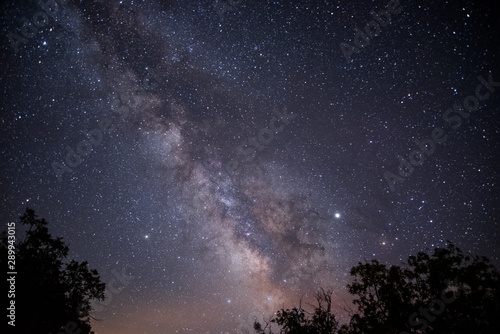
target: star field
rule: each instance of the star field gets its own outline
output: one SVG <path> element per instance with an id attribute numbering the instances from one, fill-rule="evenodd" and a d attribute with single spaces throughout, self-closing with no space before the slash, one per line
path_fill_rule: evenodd
<path id="1" fill-rule="evenodd" d="M 448 239 L 466 252 L 487 256 L 499 267 L 498 173 L 500 69 L 498 65 L 499 17 L 491 1 L 251 1 L 106 1 L 40 1 L 2 3 L 2 83 L 1 188 L 0 216 L 4 222 L 17 221 L 27 206 L 48 221 L 52 236 L 62 236 L 70 249 L 69 258 L 88 261 L 106 283 L 118 276 L 120 289 L 108 290 L 106 302 L 95 303 L 97 320 L 91 324 L 96 333 L 238 333 L 253 322 L 323 287 L 332 287 L 339 316 L 350 297 L 344 285 L 350 282 L 349 269 L 360 261 L 376 259 L 383 263 L 398 264 L 410 255 L 446 245 Z"/>

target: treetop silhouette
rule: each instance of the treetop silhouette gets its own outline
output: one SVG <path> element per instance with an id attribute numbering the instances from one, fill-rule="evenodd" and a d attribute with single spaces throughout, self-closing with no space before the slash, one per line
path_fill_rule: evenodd
<path id="1" fill-rule="evenodd" d="M 25 238 L 21 240 L 20 235 L 15 247 L 16 267 L 15 295 L 16 315 L 15 327 L 8 329 L 12 332 L 27 334 L 36 333 L 77 333 L 82 334 L 91 333 L 90 316 L 92 309 L 90 303 L 91 299 L 104 300 L 105 283 L 101 283 L 100 277 L 97 271 L 89 269 L 87 261 L 79 262 L 72 260 L 68 262 L 66 259 L 69 249 L 60 236 L 55 238 L 49 233 L 46 219 L 37 219 L 34 210 L 28 208 L 24 215 L 20 217 L 20 222 L 28 227 Z M 7 232 L 3 231 L 1 237 L 0 248 L 2 254 L 0 260 L 4 269 L 8 266 L 6 262 L 8 250 Z M 4 292 L 8 290 L 6 286 L 7 282 L 3 280 Z"/>
<path id="2" fill-rule="evenodd" d="M 392 333 L 396 334 L 419 333 L 451 333 L 455 334 L 468 333 L 497 333 L 500 328 L 500 274 L 486 257 L 466 255 L 450 242 L 446 248 L 436 248 L 431 256 L 423 252 L 408 258 L 407 263 L 401 266 L 393 265 L 388 267 L 376 260 L 364 263 L 359 263 L 349 271 L 354 281 L 346 286 L 349 292 L 354 297 L 353 304 L 356 310 L 348 309 L 350 317 L 349 323 L 340 326 L 331 310 L 331 291 L 320 290 L 316 296 L 316 300 L 325 302 L 314 307 L 313 312 L 306 312 L 302 307 L 278 311 L 275 315 L 263 324 L 256 322 L 253 327 L 257 334 L 279 333 L 284 334 L 351 334 Z"/>

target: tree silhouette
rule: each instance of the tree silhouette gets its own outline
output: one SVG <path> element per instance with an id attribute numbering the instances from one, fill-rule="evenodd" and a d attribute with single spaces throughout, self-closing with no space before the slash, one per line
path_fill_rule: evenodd
<path id="1" fill-rule="evenodd" d="M 288 309 L 286 310 L 282 309 L 277 312 L 276 316 L 272 318 L 263 325 L 257 322 L 254 325 L 254 330 L 260 334 L 272 334 L 272 325 L 275 324 L 281 327 L 279 334 L 332 334 L 337 333 L 339 324 L 331 310 L 332 304 L 332 298 L 331 300 L 332 291 L 321 289 L 315 293 L 316 305 L 308 304 L 315 310 L 310 313 L 301 307 L 302 302 L 299 303 L 299 307 L 294 307 L 292 310 Z"/>
<path id="2" fill-rule="evenodd" d="M 497 333 L 500 328 L 500 274 L 486 257 L 465 255 L 451 243 L 446 248 L 436 248 L 431 256 L 421 251 L 415 256 L 410 256 L 405 265 L 388 267 L 375 260 L 353 267 L 349 273 L 355 278 L 352 283 L 347 285 L 349 293 L 355 297 L 353 303 L 356 311 L 349 310 L 351 317 L 349 323 L 339 327 L 337 322 L 333 326 L 320 327 L 321 321 L 313 314 L 325 312 L 321 305 L 315 308 L 314 313 L 306 314 L 300 309 L 281 310 L 265 324 L 255 323 L 254 328 L 258 334 L 272 333 L 271 328 L 273 324 L 279 325 L 279 333 L 330 333 L 351 334 L 392 333 L 396 334 L 417 333 L 448 333 L 452 334 L 471 333 Z M 335 319 L 328 308 L 329 319 Z M 331 305 L 331 300 L 326 304 Z"/>
<path id="3" fill-rule="evenodd" d="M 22 241 L 18 241 L 15 247 L 15 267 L 17 274 L 15 278 L 15 298 L 16 316 L 15 327 L 8 326 L 10 331 L 24 334 L 39 333 L 77 333 L 82 334 L 91 333 L 90 316 L 91 307 L 89 302 L 93 299 L 104 300 L 105 284 L 100 282 L 100 277 L 96 270 L 89 270 L 87 262 L 64 261 L 68 254 L 69 249 L 60 237 L 55 238 L 48 232 L 47 223 L 44 219 L 38 219 L 34 211 L 28 208 L 24 215 L 20 217 L 20 222 L 27 227 L 26 237 Z M 0 247 L 2 268 L 7 268 L 8 240 L 6 232 L 2 232 Z M 8 291 L 7 281 L 3 280 L 4 291 Z"/>

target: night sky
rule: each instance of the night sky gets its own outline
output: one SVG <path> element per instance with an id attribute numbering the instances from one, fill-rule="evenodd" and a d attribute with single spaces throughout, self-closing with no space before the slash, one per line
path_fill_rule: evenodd
<path id="1" fill-rule="evenodd" d="M 465 252 L 489 257 L 498 268 L 500 257 L 498 169 L 500 118 L 499 17 L 491 2 L 457 1 L 262 1 L 239 0 L 201 1 L 91 1 L 61 0 L 58 5 L 43 1 L 2 1 L 1 193 L 0 216 L 3 222 L 16 221 L 28 206 L 48 221 L 53 236 L 62 236 L 70 248 L 69 258 L 87 262 L 100 273 L 104 283 L 114 282 L 106 303 L 97 303 L 93 328 L 98 334 L 167 333 L 236 333 L 260 317 L 308 298 L 320 287 L 332 287 L 339 316 L 350 299 L 345 287 L 350 281 L 349 268 L 374 257 L 386 264 L 399 264 L 412 254 L 444 246 L 449 239 Z"/>

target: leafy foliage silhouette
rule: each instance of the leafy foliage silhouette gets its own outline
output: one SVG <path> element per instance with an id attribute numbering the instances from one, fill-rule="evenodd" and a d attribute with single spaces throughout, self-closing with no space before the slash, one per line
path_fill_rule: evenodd
<path id="1" fill-rule="evenodd" d="M 24 215 L 20 217 L 20 222 L 27 227 L 26 238 L 16 243 L 16 269 L 15 296 L 16 316 L 15 327 L 9 326 L 9 331 L 26 334 L 37 333 L 77 333 L 82 334 L 91 333 L 90 319 L 91 307 L 90 303 L 91 299 L 104 300 L 105 283 L 101 283 L 97 270 L 89 270 L 87 262 L 66 261 L 69 249 L 60 236 L 55 238 L 49 233 L 45 219 L 37 219 L 34 210 L 28 208 Z M 2 231 L 0 246 L 2 268 L 7 268 L 7 256 L 8 250 L 7 233 Z M 3 280 L 3 291 L 8 291 L 7 281 Z M 16 239 L 20 240 L 19 227 Z"/>
<path id="2" fill-rule="evenodd" d="M 254 323 L 254 329 L 258 334 L 272 333 L 272 323 L 282 327 L 280 333 L 301 334 L 317 334 L 321 333 L 330 334 L 337 333 L 337 329 L 339 328 L 339 324 L 331 310 L 332 304 L 332 290 L 321 289 L 315 293 L 316 305 L 308 305 L 314 307 L 314 312 L 310 313 L 303 308 L 300 302 L 298 307 L 294 307 L 292 310 L 288 309 L 286 310 L 282 309 L 277 312 L 276 316 L 272 318 L 263 325 L 257 322 Z"/>
<path id="3" fill-rule="evenodd" d="M 340 326 L 331 310 L 331 291 L 325 292 L 322 288 L 316 295 L 316 300 L 325 302 L 314 307 L 314 311 L 309 313 L 305 311 L 301 307 L 279 311 L 265 323 L 254 322 L 254 331 L 259 334 L 310 334 L 337 333 L 341 334 L 404 333 L 436 333 L 445 334 L 480 333 L 487 334 L 500 332 L 500 274 L 486 257 L 464 255 L 460 249 L 450 243 L 446 248 L 436 248 L 431 256 L 421 251 L 415 256 L 410 256 L 403 266 L 393 265 L 389 267 L 374 260 L 354 266 L 349 273 L 355 278 L 352 283 L 347 285 L 349 293 L 354 296 L 353 304 L 356 310 L 348 309 L 351 321 Z"/>

